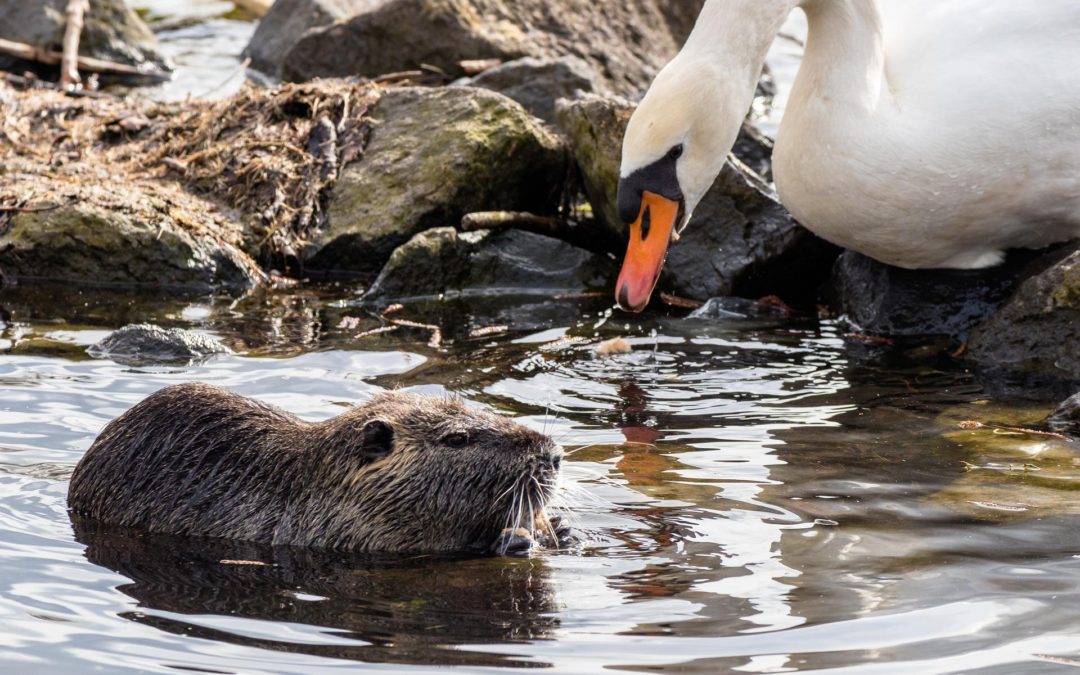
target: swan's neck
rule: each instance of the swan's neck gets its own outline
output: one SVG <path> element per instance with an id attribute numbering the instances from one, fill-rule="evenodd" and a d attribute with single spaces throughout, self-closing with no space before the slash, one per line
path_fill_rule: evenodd
<path id="1" fill-rule="evenodd" d="M 808 18 L 809 29 L 807 45 L 800 72 L 792 92 L 793 108 L 812 97 L 835 105 L 838 109 L 875 110 L 887 85 L 885 71 L 884 33 L 878 0 L 803 0 L 800 4 Z"/>

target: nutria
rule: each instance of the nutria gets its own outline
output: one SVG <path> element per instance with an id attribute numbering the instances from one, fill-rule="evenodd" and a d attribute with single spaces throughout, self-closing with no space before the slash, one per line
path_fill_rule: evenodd
<path id="1" fill-rule="evenodd" d="M 385 552 L 493 550 L 520 553 L 531 546 L 536 522 L 557 539 L 567 532 L 541 515 L 555 488 L 563 452 L 550 438 L 503 417 L 464 406 L 460 401 L 388 392 L 337 417 L 319 423 L 306 422 L 275 407 L 205 384 L 182 384 L 155 393 L 107 425 L 75 469 L 69 490 L 68 503 L 75 516 L 150 532 L 237 539 L 271 544 Z"/>

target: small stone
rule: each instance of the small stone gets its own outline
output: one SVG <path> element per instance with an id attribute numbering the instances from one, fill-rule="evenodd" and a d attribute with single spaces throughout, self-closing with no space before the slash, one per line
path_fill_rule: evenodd
<path id="1" fill-rule="evenodd" d="M 117 330 L 86 350 L 94 358 L 107 358 L 126 365 L 140 365 L 163 364 L 173 365 L 198 363 L 216 354 L 227 354 L 233 352 L 215 337 L 180 328 L 167 329 L 151 324 L 132 324 Z"/>
<path id="2" fill-rule="evenodd" d="M 1049 426 L 1055 431 L 1071 435 L 1080 437 L 1080 394 L 1076 394 L 1060 405 L 1052 414 L 1049 420 Z"/>

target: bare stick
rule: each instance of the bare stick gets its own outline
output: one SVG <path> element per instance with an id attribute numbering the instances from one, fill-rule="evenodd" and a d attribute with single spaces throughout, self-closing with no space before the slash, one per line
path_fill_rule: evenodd
<path id="1" fill-rule="evenodd" d="M 80 85 L 81 79 L 78 70 L 78 55 L 80 39 L 84 21 L 84 14 L 89 8 L 89 0 L 69 0 L 66 9 L 67 22 L 63 39 L 63 48 L 61 66 L 61 86 L 66 89 L 76 88 Z"/>
<path id="2" fill-rule="evenodd" d="M 505 228 L 515 228 L 542 234 L 555 234 L 564 229 L 561 224 L 556 218 L 541 216 L 525 212 L 494 211 L 490 212 L 476 212 L 465 215 L 462 220 L 460 230 L 467 232 L 472 231 Z"/>
<path id="3" fill-rule="evenodd" d="M 172 77 L 166 72 L 150 69 L 145 70 L 129 65 L 89 57 L 79 56 L 77 60 L 77 69 L 81 71 L 166 81 Z M 0 39 L 0 54 L 6 55 L 50 65 L 61 64 L 64 53 L 40 48 L 27 44 L 8 40 Z"/>

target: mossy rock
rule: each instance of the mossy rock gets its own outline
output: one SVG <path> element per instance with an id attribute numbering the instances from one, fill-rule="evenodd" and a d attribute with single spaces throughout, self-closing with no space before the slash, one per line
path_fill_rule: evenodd
<path id="1" fill-rule="evenodd" d="M 309 269 L 350 274 L 376 274 L 396 248 L 418 233 L 434 227 L 458 225 L 465 214 L 480 211 L 504 210 L 551 214 L 557 209 L 569 162 L 562 142 L 518 104 L 498 93 L 464 87 L 443 89 L 405 88 L 388 90 L 371 112 L 376 124 L 362 158 L 344 167 L 331 195 L 328 210 L 328 224 L 305 253 Z"/>
<path id="2" fill-rule="evenodd" d="M 5 276 L 21 281 L 45 280 L 70 281 L 93 286 L 110 285 L 187 288 L 192 290 L 247 289 L 259 283 L 263 276 L 253 261 L 233 245 L 174 221 L 167 213 L 148 207 L 149 198 L 137 196 L 124 206 L 72 202 L 54 209 L 17 213 L 0 233 L 0 264 Z"/>

